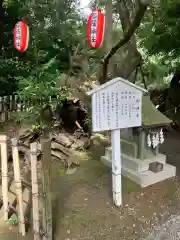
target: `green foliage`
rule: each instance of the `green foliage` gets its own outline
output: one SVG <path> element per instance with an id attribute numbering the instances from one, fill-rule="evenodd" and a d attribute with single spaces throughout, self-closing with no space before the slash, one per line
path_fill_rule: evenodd
<path id="1" fill-rule="evenodd" d="M 144 49 L 139 49 L 142 55 L 144 62 L 142 66 L 142 72 L 140 71 L 138 72 L 137 77 L 137 82 L 143 86 L 141 87 L 144 87 L 143 82 L 143 77 L 144 79 L 146 84 L 148 88 L 148 89 L 155 88 L 164 88 L 168 87 L 169 83 L 169 77 L 168 79 L 169 73 L 169 69 L 163 62 L 162 57 L 155 55 L 149 56 L 148 52 L 143 48 Z"/>
<path id="2" fill-rule="evenodd" d="M 40 67 L 39 65 L 34 71 L 32 70 L 31 74 L 27 78 L 19 77 L 19 89 L 18 93 L 19 97 L 23 103 L 27 104 L 25 111 L 19 115 L 19 120 L 23 121 L 27 121 L 33 125 L 36 123 L 41 126 L 43 122 L 41 118 L 41 112 L 45 107 L 45 106 L 49 105 L 53 108 L 58 103 L 65 99 L 69 94 L 68 90 L 65 86 L 57 88 L 57 81 L 60 81 L 58 72 L 52 73 L 51 71 L 56 61 L 53 59 L 48 62 Z M 55 96 L 54 98 L 51 96 Z"/>
<path id="3" fill-rule="evenodd" d="M 8 223 L 11 225 L 16 225 L 20 222 L 19 221 L 18 217 L 14 212 L 11 217 L 8 219 Z"/>
<path id="4" fill-rule="evenodd" d="M 15 117 L 22 121 L 27 121 L 36 127 L 42 125 L 41 112 L 44 107 L 48 104 L 54 107 L 56 105 L 57 101 L 60 102 L 69 94 L 69 90 L 65 86 L 57 87 L 57 82 L 61 81 L 60 75 L 68 73 L 70 66 L 70 58 L 79 43 L 82 49 L 85 45 L 85 40 L 84 36 L 85 28 L 84 21 L 80 16 L 77 10 L 78 2 L 71 0 L 64 1 L 64 0 L 55 1 L 39 0 L 3 0 L 3 6 L 4 18 L 2 19 L 4 26 L 1 46 L 2 50 L 0 60 L 0 95 L 9 95 L 16 91 L 20 98 L 26 105 L 26 111 Z M 30 31 L 30 41 L 27 51 L 23 53 L 16 51 L 13 46 L 13 28 L 17 21 L 21 20 L 22 19 L 28 24 Z M 55 98 L 50 98 L 50 96 L 55 96 Z"/>
<path id="5" fill-rule="evenodd" d="M 179 28 L 180 30 L 180 4 L 178 0 L 161 0 L 159 6 L 156 8 L 148 10 L 144 20 L 138 33 L 138 37 L 140 40 L 140 46 L 147 49 L 149 55 L 156 55 L 159 59 L 159 63 L 167 67 L 170 73 L 174 72 L 179 66 L 180 45 L 179 43 L 180 33 Z"/>
<path id="6" fill-rule="evenodd" d="M 19 117 L 22 119 L 31 119 L 32 123 L 40 124 L 40 111 L 45 105 L 49 103 L 54 106 L 56 99 L 49 100 L 49 96 L 56 95 L 59 101 L 68 95 L 70 90 L 63 87 L 58 88 L 60 76 L 68 74 L 71 64 L 71 57 L 78 47 L 78 53 L 86 56 L 88 60 L 88 76 L 98 72 L 101 60 L 105 53 L 104 45 L 98 49 L 94 50 L 87 46 L 86 35 L 86 21 L 79 13 L 77 9 L 79 1 L 67 0 L 50 1 L 44 0 L 4 0 L 2 5 L 3 13 L 0 20 L 0 31 L 4 30 L 0 40 L 1 53 L 0 60 L 0 95 L 9 95 L 16 91 L 23 101 L 36 103 L 34 107 L 28 107 L 28 111 Z M 148 87 L 159 86 L 165 86 L 168 84 L 167 77 L 179 66 L 180 44 L 179 46 L 180 13 L 180 5 L 178 0 L 161 0 L 160 4 L 157 8 L 149 9 L 137 33 L 137 40 L 139 49 L 143 55 L 144 63 L 142 68 L 145 81 Z M 30 41 L 28 49 L 25 53 L 20 53 L 15 50 L 13 46 L 13 29 L 16 22 L 22 18 L 28 25 L 30 29 Z M 115 44 L 122 36 L 122 29 L 119 21 L 119 8 L 118 1 L 113 1 L 114 5 L 114 19 L 117 24 L 114 23 L 113 40 Z M 113 59 L 114 63 L 118 66 L 126 52 L 122 50 Z M 136 6 L 136 1 L 128 0 L 127 5 L 130 12 L 133 12 Z M 137 76 L 137 82 L 142 82 L 142 76 L 140 71 Z"/>
<path id="7" fill-rule="evenodd" d="M 64 0 L 57 1 L 35 0 L 28 1 L 26 0 L 17 1 L 13 0 L 4 0 L 3 5 L 4 18 L 2 19 L 4 27 L 3 29 L 2 44 L 2 48 L 0 60 L 0 95 L 12 94 L 18 87 L 18 79 L 20 78 L 25 79 L 32 75 L 32 69 L 37 70 L 39 65 L 44 65 L 56 57 L 56 63 L 51 70 L 54 75 L 54 70 L 65 73 L 68 72 L 70 65 L 70 56 L 73 52 L 73 47 L 79 42 L 81 35 L 76 33 L 81 29 L 82 22 L 76 9 L 78 3 L 72 0 L 62 1 Z M 28 25 L 30 29 L 30 41 L 28 49 L 25 53 L 21 53 L 15 50 L 13 46 L 13 29 L 16 22 L 22 18 Z"/>

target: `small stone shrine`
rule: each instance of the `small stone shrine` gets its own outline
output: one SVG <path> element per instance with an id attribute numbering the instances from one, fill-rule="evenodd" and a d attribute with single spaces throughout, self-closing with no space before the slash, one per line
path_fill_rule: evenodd
<path id="1" fill-rule="evenodd" d="M 159 147 L 164 141 L 163 127 L 168 125 L 172 122 L 168 118 L 158 111 L 151 101 L 149 96 L 143 96 L 142 103 L 142 123 L 141 127 L 126 129 L 121 129 L 121 147 L 122 169 L 122 175 L 130 179 L 143 187 L 145 187 L 164 180 L 176 176 L 176 167 L 166 163 L 166 156 L 159 153 Z M 105 155 L 101 159 L 102 162 L 110 167 L 112 166 L 111 159 L 112 154 L 110 146 L 106 150 Z"/>

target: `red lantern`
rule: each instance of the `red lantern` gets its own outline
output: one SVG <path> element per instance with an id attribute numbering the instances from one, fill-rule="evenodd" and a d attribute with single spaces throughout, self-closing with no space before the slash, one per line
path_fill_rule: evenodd
<path id="1" fill-rule="evenodd" d="M 102 14 L 101 10 L 93 10 L 88 19 L 87 31 L 88 45 L 94 48 L 99 48 L 101 45 L 103 41 L 104 36 L 105 22 L 105 18 L 104 14 Z"/>
<path id="2" fill-rule="evenodd" d="M 27 47 L 28 47 L 29 39 L 29 28 L 27 24 L 22 21 L 20 21 L 15 25 L 14 32 L 14 46 L 18 51 L 22 52 L 26 51 Z"/>

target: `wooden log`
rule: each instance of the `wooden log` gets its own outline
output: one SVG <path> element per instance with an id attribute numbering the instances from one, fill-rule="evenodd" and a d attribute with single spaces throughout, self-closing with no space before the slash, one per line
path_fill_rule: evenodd
<path id="1" fill-rule="evenodd" d="M 27 131 L 23 134 L 20 133 L 19 138 L 19 140 L 23 140 L 31 137 L 32 136 L 32 132 Z"/>
<path id="2" fill-rule="evenodd" d="M 37 143 L 35 142 L 36 143 L 31 143 L 30 147 L 31 151 L 30 150 L 31 166 L 31 174 L 32 188 L 32 192 L 33 216 L 33 224 L 34 236 L 34 240 L 40 240 L 40 228 L 39 211 L 39 194 L 38 187 L 37 170 Z"/>
<path id="3" fill-rule="evenodd" d="M 65 158 L 64 153 L 63 155 L 60 151 L 54 150 L 51 149 L 51 155 L 56 157 L 62 160 L 64 160 L 66 157 Z"/>
<path id="4" fill-rule="evenodd" d="M 57 148 L 52 149 L 54 148 L 52 147 L 51 155 L 56 157 L 62 160 L 66 157 L 64 156 L 68 156 L 66 155 L 68 154 L 69 157 L 69 154 L 67 153 L 65 154 L 64 155 L 63 150 L 65 151 L 66 149 L 61 146 L 61 145 L 57 143 L 59 147 Z M 19 151 L 21 151 L 25 154 L 26 154 L 30 151 L 30 147 L 29 149 L 28 145 L 25 144 L 20 141 L 20 144 L 18 146 Z M 38 157 L 41 153 L 41 145 L 39 144 L 37 144 L 37 155 Z M 55 148 L 55 145 L 54 146 Z"/>
<path id="5" fill-rule="evenodd" d="M 57 142 L 53 141 L 51 143 L 51 147 L 54 151 L 56 149 L 63 153 L 64 155 L 68 156 L 72 153 L 69 151 L 70 150 L 66 148 Z"/>
<path id="6" fill-rule="evenodd" d="M 23 202 L 22 185 L 20 173 L 20 168 L 19 155 L 17 145 L 17 140 L 18 139 L 14 138 L 10 141 L 12 141 L 12 153 L 13 157 L 14 173 L 14 178 L 16 185 L 16 190 L 18 206 L 19 225 L 19 232 L 24 236 L 26 235 L 25 222 L 23 207 Z"/>
<path id="7" fill-rule="evenodd" d="M 64 155 L 63 157 L 62 153 L 59 152 L 54 150 L 51 150 L 51 155 L 60 159 L 64 165 L 65 168 L 68 168 L 69 166 L 68 162 L 67 161 L 65 157 L 64 159 Z"/>
<path id="8" fill-rule="evenodd" d="M 7 222 L 8 220 L 8 165 L 7 148 L 7 136 L 5 135 L 0 135 L 1 153 L 1 160 L 2 178 L 2 189 L 3 201 L 4 217 L 4 221 Z"/>
<path id="9" fill-rule="evenodd" d="M 52 161 L 51 156 L 51 140 L 48 138 L 41 138 L 41 142 L 42 156 L 42 192 L 43 190 L 42 199 L 42 204 L 43 208 L 42 212 L 43 216 L 43 232 L 45 233 L 43 237 L 43 240 L 52 240 L 53 236 L 52 235 L 52 202 L 51 195 L 52 197 L 51 188 L 51 165 Z"/>
<path id="10" fill-rule="evenodd" d="M 72 143 L 76 142 L 76 138 L 68 133 L 64 133 L 64 134 L 71 142 Z"/>
<path id="11" fill-rule="evenodd" d="M 58 134 L 54 140 L 56 142 L 67 148 L 69 148 L 72 144 L 72 142 L 65 134 L 61 133 L 59 134 Z"/>

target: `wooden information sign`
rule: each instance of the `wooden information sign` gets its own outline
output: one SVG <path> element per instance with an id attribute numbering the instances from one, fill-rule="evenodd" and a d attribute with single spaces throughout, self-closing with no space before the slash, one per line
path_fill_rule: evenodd
<path id="1" fill-rule="evenodd" d="M 141 126 L 142 120 L 141 112 L 142 110 L 142 98 L 143 92 L 147 92 L 146 90 L 137 86 L 133 84 L 128 81 L 121 78 L 116 78 L 87 93 L 87 94 L 92 96 L 92 127 L 93 132 L 111 131 L 112 157 L 112 179 L 113 187 L 112 185 L 113 197 L 114 203 L 119 207 L 122 203 L 122 198 L 121 175 L 121 157 L 120 134 L 120 129 L 125 128 L 129 128 Z"/>

